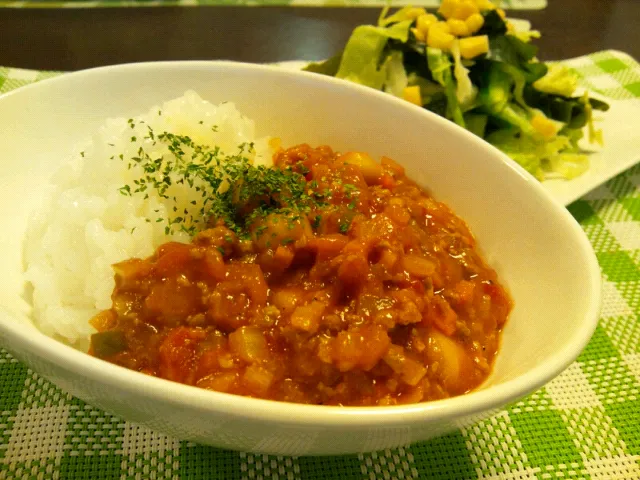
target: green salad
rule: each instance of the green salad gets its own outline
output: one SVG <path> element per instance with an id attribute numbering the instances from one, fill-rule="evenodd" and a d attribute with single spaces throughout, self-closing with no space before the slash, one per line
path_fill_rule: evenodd
<path id="1" fill-rule="evenodd" d="M 606 111 L 609 107 L 606 103 L 589 97 L 588 93 L 575 95 L 578 79 L 571 70 L 558 64 L 547 64 L 536 60 L 537 48 L 531 42 L 540 35 L 537 31 L 516 29 L 501 10 L 487 0 L 444 0 L 435 15 L 420 8 L 405 7 L 390 15 L 387 9 L 383 10 L 377 25 L 363 25 L 355 28 L 343 51 L 323 62 L 308 65 L 305 70 L 340 78 L 387 92 L 441 115 L 481 137 L 504 152 L 540 180 L 555 178 L 572 179 L 589 168 L 588 156 L 577 146 L 586 129 L 589 142 L 602 144 L 602 134 L 593 127 L 593 110 Z"/>

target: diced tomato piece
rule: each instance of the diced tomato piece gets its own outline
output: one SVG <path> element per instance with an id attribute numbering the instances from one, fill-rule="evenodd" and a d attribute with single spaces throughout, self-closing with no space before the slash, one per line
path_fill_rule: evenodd
<path id="1" fill-rule="evenodd" d="M 164 278 L 175 274 L 182 270 L 191 262 L 193 258 L 191 254 L 192 247 L 191 245 L 174 242 L 170 242 L 160 246 L 157 251 L 158 257 L 154 265 L 156 273 Z"/>
<path id="2" fill-rule="evenodd" d="M 390 175 L 386 173 L 384 173 L 381 178 L 381 186 L 386 189 L 391 190 L 396 186 L 396 182 L 394 178 Z"/>
<path id="3" fill-rule="evenodd" d="M 197 313 L 202 307 L 201 292 L 197 286 L 192 284 L 183 285 L 177 278 L 170 278 L 162 282 L 158 283 L 152 287 L 151 292 L 146 298 L 144 303 L 147 314 L 154 317 L 158 317 L 166 322 L 171 323 L 174 319 L 179 320 L 188 316 Z"/>
<path id="4" fill-rule="evenodd" d="M 206 337 L 206 333 L 200 329 L 184 327 L 177 327 L 170 332 L 160 346 L 159 351 L 159 373 L 161 377 L 171 380 L 183 383 L 192 384 L 195 382 L 195 366 L 197 357 L 196 350 L 198 343 Z"/>
<path id="5" fill-rule="evenodd" d="M 439 295 L 435 295 L 430 301 L 426 310 L 426 315 L 429 321 L 433 323 L 441 332 L 448 336 L 453 335 L 456 330 L 456 325 L 457 315 L 446 300 Z"/>

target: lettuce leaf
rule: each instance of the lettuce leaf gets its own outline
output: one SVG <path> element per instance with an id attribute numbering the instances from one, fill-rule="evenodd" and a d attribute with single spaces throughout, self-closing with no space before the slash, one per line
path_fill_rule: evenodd
<path id="1" fill-rule="evenodd" d="M 384 68 L 386 72 L 384 91 L 398 97 L 402 97 L 404 89 L 408 86 L 408 78 L 403 61 L 403 51 L 392 51 L 385 63 Z"/>
<path id="2" fill-rule="evenodd" d="M 386 72 L 381 66 L 384 62 L 381 56 L 390 38 L 403 42 L 407 41 L 412 20 L 407 20 L 387 27 L 381 27 L 366 25 L 357 27 L 352 34 L 343 52 L 339 68 L 335 76 L 339 78 L 381 90 L 386 78 Z"/>
<path id="3" fill-rule="evenodd" d="M 456 97 L 462 109 L 465 110 L 471 107 L 477 96 L 478 90 L 473 84 L 469 75 L 469 71 L 462 63 L 460 52 L 459 43 L 455 41 L 451 52 L 454 60 L 454 64 L 453 71 L 456 82 Z"/>
<path id="4" fill-rule="evenodd" d="M 516 129 L 506 129 L 494 132 L 487 137 L 487 141 L 501 150 L 514 160 L 530 173 L 540 180 L 560 178 L 569 180 L 578 176 L 585 172 L 589 167 L 588 157 L 579 150 L 575 136 L 560 134 L 550 141 L 540 141 L 530 137 L 521 135 Z"/>
<path id="5" fill-rule="evenodd" d="M 307 71 L 321 74 L 329 76 L 335 76 L 339 69 L 342 57 L 342 53 L 341 53 L 321 62 L 310 63 L 302 69 L 303 71 Z"/>
<path id="6" fill-rule="evenodd" d="M 465 127 L 464 119 L 457 96 L 457 89 L 452 72 L 452 65 L 451 61 L 446 53 L 439 49 L 428 47 L 426 51 L 428 67 L 435 81 L 444 87 L 447 100 L 446 117 L 463 127 Z"/>

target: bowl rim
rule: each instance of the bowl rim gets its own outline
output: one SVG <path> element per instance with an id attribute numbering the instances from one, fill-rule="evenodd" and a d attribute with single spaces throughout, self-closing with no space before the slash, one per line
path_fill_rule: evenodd
<path id="1" fill-rule="evenodd" d="M 226 69 L 263 73 L 283 77 L 298 77 L 308 82 L 325 84 L 337 89 L 367 96 L 378 102 L 396 103 L 394 108 L 414 109 L 414 114 L 420 113 L 426 120 L 457 131 L 494 162 L 499 162 L 534 190 L 539 200 L 547 203 L 547 208 L 554 210 L 566 229 L 575 239 L 582 254 L 584 275 L 588 275 L 589 289 L 583 296 L 588 303 L 582 327 L 545 361 L 519 376 L 500 384 L 452 398 L 415 404 L 392 406 L 348 407 L 299 404 L 253 398 L 207 390 L 145 375 L 90 356 L 37 330 L 37 335 L 22 331 L 16 321 L 11 321 L 12 313 L 0 304 L 0 333 L 8 342 L 9 350 L 25 350 L 74 374 L 97 381 L 135 396 L 143 392 L 149 401 L 155 400 L 178 407 L 189 407 L 204 413 L 223 413 L 235 417 L 282 425 L 316 427 L 354 427 L 389 426 L 434 420 L 451 420 L 501 407 L 534 391 L 558 375 L 574 361 L 589 341 L 597 325 L 600 310 L 601 282 L 600 269 L 593 249 L 581 227 L 564 206 L 556 200 L 527 172 L 497 149 L 471 133 L 438 115 L 382 92 L 338 79 L 307 72 L 286 70 L 276 66 L 220 60 L 208 61 L 172 61 L 132 63 L 98 67 L 70 73 L 38 82 L 0 95 L 0 104 L 7 97 L 26 95 L 32 90 L 45 88 L 63 82 L 120 70 L 193 69 L 209 69 L 214 74 Z"/>

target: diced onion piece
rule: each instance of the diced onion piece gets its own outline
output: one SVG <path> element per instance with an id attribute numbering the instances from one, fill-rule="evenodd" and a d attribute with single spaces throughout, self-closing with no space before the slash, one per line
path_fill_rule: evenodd
<path id="1" fill-rule="evenodd" d="M 253 364 L 247 367 L 242 377 L 242 381 L 247 388 L 260 395 L 265 395 L 272 384 L 274 379 L 273 374 L 261 366 L 256 364 Z"/>
<path id="2" fill-rule="evenodd" d="M 338 157 L 345 163 L 359 167 L 366 182 L 370 185 L 379 183 L 383 172 L 381 165 L 378 163 L 366 153 L 362 152 L 348 152 Z"/>
<path id="3" fill-rule="evenodd" d="M 229 334 L 229 344 L 232 350 L 243 360 L 249 363 L 259 362 L 267 359 L 269 355 L 269 351 L 267 343 L 262 331 L 255 327 L 248 326 L 244 326 Z"/>
<path id="4" fill-rule="evenodd" d="M 275 291 L 272 301 L 274 306 L 284 315 L 288 315 L 292 313 L 298 305 L 302 304 L 303 298 L 303 291 L 294 287 L 289 288 L 282 288 Z"/>
<path id="5" fill-rule="evenodd" d="M 465 381 L 469 373 L 473 372 L 473 361 L 465 351 L 462 346 L 457 343 L 451 338 L 436 330 L 432 330 L 429 335 L 427 346 L 427 355 L 429 360 L 432 364 L 436 362 L 438 363 L 437 375 L 445 388 L 454 393 L 463 393 L 465 390 Z"/>
<path id="6" fill-rule="evenodd" d="M 390 339 L 385 329 L 377 325 L 361 325 L 348 329 L 350 330 L 340 332 L 334 340 L 332 351 L 332 359 L 339 370 L 343 372 L 355 369 L 361 369 L 367 371 L 374 367 L 387 351 L 391 343 Z"/>
<path id="7" fill-rule="evenodd" d="M 417 360 L 412 358 L 407 355 L 403 347 L 391 344 L 383 359 L 394 371 L 396 373 L 400 375 L 403 381 L 409 385 L 414 386 L 424 377 L 427 372 L 427 370 L 425 366 Z"/>
<path id="8" fill-rule="evenodd" d="M 223 372 L 209 375 L 198 380 L 197 385 L 200 388 L 222 392 L 229 392 L 233 390 L 239 380 L 239 376 L 238 372 Z"/>
<path id="9" fill-rule="evenodd" d="M 291 316 L 291 325 L 296 329 L 312 333 L 314 333 L 318 330 L 322 316 L 326 308 L 324 303 L 315 300 L 306 305 L 299 306 L 296 308 Z"/>
<path id="10" fill-rule="evenodd" d="M 408 255 L 404 255 L 402 259 L 402 265 L 404 270 L 411 275 L 417 278 L 426 278 L 432 275 L 435 270 L 435 264 L 431 261 L 425 258 L 415 255 L 410 254 Z"/>

